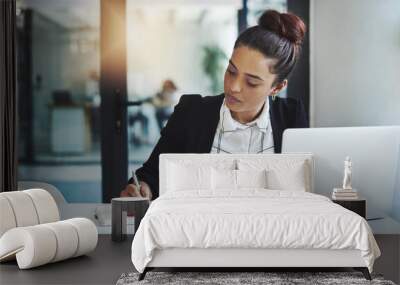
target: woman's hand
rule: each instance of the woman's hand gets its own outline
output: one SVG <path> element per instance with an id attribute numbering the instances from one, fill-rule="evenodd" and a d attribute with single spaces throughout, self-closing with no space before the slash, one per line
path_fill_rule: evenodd
<path id="1" fill-rule="evenodd" d="M 122 192 L 121 190 L 120 197 L 144 197 L 149 199 L 150 201 L 152 198 L 152 194 L 151 190 L 149 186 L 146 182 L 142 181 L 140 181 L 140 189 L 134 184 L 128 184 Z"/>

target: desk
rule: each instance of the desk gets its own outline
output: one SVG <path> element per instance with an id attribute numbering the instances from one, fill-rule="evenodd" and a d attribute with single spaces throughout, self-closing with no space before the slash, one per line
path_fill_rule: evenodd
<path id="1" fill-rule="evenodd" d="M 115 284 L 122 273 L 135 271 L 130 257 L 131 245 L 133 236 L 130 236 L 123 242 L 116 243 L 111 241 L 111 235 L 99 235 L 98 245 L 94 251 L 87 255 L 55 263 L 48 264 L 43 266 L 27 270 L 19 270 L 16 261 L 4 263 L 0 264 L 0 284 L 4 285 L 13 284 L 102 284 Z"/>

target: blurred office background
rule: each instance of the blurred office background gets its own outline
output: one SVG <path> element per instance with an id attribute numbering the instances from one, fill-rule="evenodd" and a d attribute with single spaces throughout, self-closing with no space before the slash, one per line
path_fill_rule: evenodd
<path id="1" fill-rule="evenodd" d="M 312 127 L 400 125 L 400 95 L 398 85 L 400 74 L 400 2 L 396 0 L 379 1 L 375 0 L 223 0 L 211 1 L 185 0 L 17 0 L 17 14 L 19 149 L 18 181 L 42 181 L 55 185 L 69 202 L 108 202 L 110 197 L 117 195 L 134 170 L 146 160 L 158 139 L 162 128 L 182 94 L 219 95 L 222 91 L 222 78 L 235 40 L 240 30 L 256 24 L 259 15 L 266 9 L 275 9 L 300 13 L 309 25 L 300 63 L 286 90 L 278 96 L 299 96 L 304 100 Z M 114 69 L 114 65 L 105 73 L 104 57 L 114 61 L 112 50 L 123 44 L 123 67 Z M 111 30 L 121 42 L 103 40 L 111 21 L 118 27 L 119 19 L 124 27 L 119 30 Z M 393 196 L 393 215 L 400 221 L 400 181 Z M 122 95 L 122 102 L 132 102 L 129 106 L 110 105 L 109 97 Z M 107 88 L 108 80 L 124 83 L 110 93 Z M 123 3 L 118 11 L 105 11 L 108 6 Z M 121 137 L 126 138 L 124 143 L 110 143 Z M 123 120 L 116 118 L 119 112 L 124 115 Z M 124 167 L 125 148 L 127 163 Z M 110 113 L 103 110 L 117 109 Z M 122 171 L 122 177 L 115 177 Z"/>
<path id="2" fill-rule="evenodd" d="M 43 181 L 54 185 L 60 190 L 68 202 L 102 202 L 102 191 L 101 123 L 100 68 L 101 0 L 17 0 L 17 21 L 19 121 L 19 156 L 18 181 Z M 126 178 L 147 159 L 159 137 L 160 131 L 182 94 L 218 95 L 223 92 L 223 75 L 235 40 L 239 32 L 240 11 L 243 7 L 243 1 L 151 1 L 127 0 L 126 4 L 127 100 L 143 104 L 127 108 L 127 137 L 129 166 Z M 248 25 L 254 25 L 262 11 L 269 8 L 285 11 L 287 2 L 283 0 L 248 0 L 246 4 L 246 18 Z"/>

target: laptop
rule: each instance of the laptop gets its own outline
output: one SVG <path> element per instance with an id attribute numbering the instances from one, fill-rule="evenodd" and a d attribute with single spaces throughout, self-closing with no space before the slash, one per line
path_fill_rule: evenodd
<path id="1" fill-rule="evenodd" d="M 385 215 L 397 215 L 396 209 L 400 209 L 400 154 L 399 150 L 400 142 L 400 126 L 376 126 L 372 127 L 340 127 L 318 128 L 285 129 L 282 140 L 282 153 L 299 152 L 313 152 L 315 161 L 314 192 L 330 197 L 334 187 L 342 187 L 344 172 L 344 161 L 346 156 L 350 156 L 352 161 L 352 188 L 357 189 L 360 196 L 367 199 L 367 218 L 373 219 Z"/>

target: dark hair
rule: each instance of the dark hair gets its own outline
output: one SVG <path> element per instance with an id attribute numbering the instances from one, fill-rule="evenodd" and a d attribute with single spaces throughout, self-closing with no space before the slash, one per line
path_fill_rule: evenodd
<path id="1" fill-rule="evenodd" d="M 306 27 L 303 21 L 297 16 L 291 13 L 280 13 L 274 10 L 266 10 L 261 16 L 258 21 L 258 25 L 248 28 L 240 34 L 235 43 L 234 48 L 245 46 L 257 50 L 269 58 L 276 59 L 274 66 L 272 66 L 271 73 L 278 75 L 273 85 L 287 79 L 294 68 L 300 54 L 302 42 L 306 31 Z"/>

